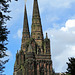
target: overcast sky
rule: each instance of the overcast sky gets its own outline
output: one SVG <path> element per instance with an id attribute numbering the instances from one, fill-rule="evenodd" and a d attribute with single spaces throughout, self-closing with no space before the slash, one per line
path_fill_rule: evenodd
<path id="1" fill-rule="evenodd" d="M 45 38 L 45 34 L 47 31 L 48 35 L 49 39 L 50 37 L 51 43 L 51 52 L 53 64 L 53 69 L 54 67 L 55 72 L 65 72 L 67 67 L 66 62 L 67 62 L 69 57 L 75 57 L 75 7 L 74 9 L 75 5 L 75 0 L 38 0 L 39 7 L 41 19 L 43 31 L 44 36 Z M 8 48 L 9 50 L 7 52 L 9 55 L 10 60 L 6 65 L 5 73 L 8 75 L 13 75 L 14 64 L 15 62 L 16 54 L 17 50 L 20 50 L 21 46 L 22 31 L 23 27 L 24 10 L 25 2 L 24 0 L 20 0 L 17 2 L 16 2 L 13 0 L 12 1 L 10 4 L 10 8 L 11 12 L 9 15 L 14 18 L 7 22 L 8 28 L 10 31 L 10 33 L 8 37 L 9 41 Z M 30 33 L 31 31 L 32 16 L 33 6 L 33 0 L 27 0 L 26 6 L 27 6 L 28 19 L 29 23 Z"/>

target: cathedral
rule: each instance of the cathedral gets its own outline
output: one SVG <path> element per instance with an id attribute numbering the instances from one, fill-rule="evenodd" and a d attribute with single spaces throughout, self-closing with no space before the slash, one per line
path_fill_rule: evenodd
<path id="1" fill-rule="evenodd" d="M 24 15 L 24 19 L 23 28 L 22 37 L 21 50 L 17 51 L 16 56 L 16 60 L 14 66 L 14 70 L 13 75 L 53 75 L 52 61 L 51 58 L 50 43 L 50 39 L 48 37 L 47 32 L 46 35 L 45 40 L 44 37 L 42 29 L 40 14 L 38 5 L 38 1 L 36 0 L 34 0 L 33 9 L 32 21 L 31 30 L 31 34 L 30 34 L 27 15 L 26 4 L 25 6 Z"/>

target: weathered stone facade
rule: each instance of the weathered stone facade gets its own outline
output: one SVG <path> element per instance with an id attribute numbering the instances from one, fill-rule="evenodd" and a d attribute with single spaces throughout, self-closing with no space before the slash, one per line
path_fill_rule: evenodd
<path id="1" fill-rule="evenodd" d="M 22 38 L 21 50 L 19 52 L 17 51 L 15 64 L 14 65 L 14 71 L 13 75 L 52 75 L 53 71 L 52 73 L 52 62 L 51 58 L 50 45 L 50 40 L 47 35 L 47 34 L 46 32 L 46 37 L 44 40 L 43 34 L 41 22 L 40 15 L 39 11 L 38 4 L 37 0 L 34 0 L 33 13 L 32 20 L 31 33 L 31 37 L 30 35 L 27 16 L 26 6 L 25 6 L 24 21 L 23 29 Z"/>

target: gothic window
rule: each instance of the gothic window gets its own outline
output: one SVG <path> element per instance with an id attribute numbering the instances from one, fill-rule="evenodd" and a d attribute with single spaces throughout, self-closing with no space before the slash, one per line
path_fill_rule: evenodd
<path id="1" fill-rule="evenodd" d="M 33 35 L 33 33 L 30 34 Z"/>
<path id="2" fill-rule="evenodd" d="M 35 33 L 32 34 L 35 35 Z"/>
<path id="3" fill-rule="evenodd" d="M 39 40 L 40 38 L 40 33 L 37 33 L 38 37 Z"/>
<path id="4" fill-rule="evenodd" d="M 37 13 L 37 10 L 34 12 Z"/>
<path id="5" fill-rule="evenodd" d="M 26 38 L 25 35 L 24 38 Z"/>
<path id="6" fill-rule="evenodd" d="M 27 31 L 27 28 L 24 28 L 24 31 Z"/>
<path id="7" fill-rule="evenodd" d="M 28 38 L 27 34 L 26 36 L 25 34 L 24 38 Z"/>
<path id="8" fill-rule="evenodd" d="M 35 17 L 37 17 L 36 14 Z"/>
<path id="9" fill-rule="evenodd" d="M 38 31 L 40 29 L 38 25 Z"/>
<path id="10" fill-rule="evenodd" d="M 23 50 L 25 48 L 24 44 L 23 46 Z"/>
<path id="11" fill-rule="evenodd" d="M 17 66 L 19 64 L 18 57 L 17 59 Z"/>
<path id="12" fill-rule="evenodd" d="M 36 22 L 39 23 L 39 20 Z"/>
<path id="13" fill-rule="evenodd" d="M 32 37 L 35 38 L 35 36 Z"/>
<path id="14" fill-rule="evenodd" d="M 33 29 L 35 29 L 35 25 L 34 24 Z"/>
<path id="15" fill-rule="evenodd" d="M 38 54 L 42 53 L 41 52 L 40 47 L 38 50 Z"/>
<path id="16" fill-rule="evenodd" d="M 39 17 L 38 15 L 37 18 Z"/>
<path id="17" fill-rule="evenodd" d="M 38 36 L 38 39 L 40 39 L 40 36 Z"/>
<path id="18" fill-rule="evenodd" d="M 47 54 L 47 49 L 46 52 Z"/>
<path id="19" fill-rule="evenodd" d="M 25 32 L 22 33 L 25 34 Z"/>
<path id="20" fill-rule="evenodd" d="M 40 35 L 40 33 L 37 34 Z"/>
<path id="21" fill-rule="evenodd" d="M 25 60 L 25 54 L 24 56 L 24 62 Z"/>
<path id="22" fill-rule="evenodd" d="M 17 72 L 14 72 L 14 75 L 17 75 Z"/>
<path id="23" fill-rule="evenodd" d="M 35 19 L 33 22 L 34 23 L 36 23 Z"/>
<path id="24" fill-rule="evenodd" d="M 35 34 L 36 33 L 32 33 L 33 37 Z"/>
<path id="25" fill-rule="evenodd" d="M 20 71 L 21 75 L 22 75 L 22 68 Z"/>

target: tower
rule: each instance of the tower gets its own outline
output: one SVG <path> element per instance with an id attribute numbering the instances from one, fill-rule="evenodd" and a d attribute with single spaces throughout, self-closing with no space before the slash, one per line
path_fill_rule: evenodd
<path id="1" fill-rule="evenodd" d="M 30 34 L 29 29 L 27 16 L 26 5 L 25 6 L 24 21 L 23 29 L 22 38 L 21 50 L 18 51 L 20 52 L 17 51 L 15 64 L 14 65 L 14 71 L 13 75 L 51 75 L 53 74 L 52 69 L 53 71 L 52 66 L 51 54 L 50 49 L 50 38 L 49 40 L 48 36 L 46 32 L 46 37 L 44 40 L 42 28 L 40 15 L 39 10 L 38 4 L 37 0 L 34 0 L 33 11 L 32 21 L 31 30 L 31 37 Z"/>

